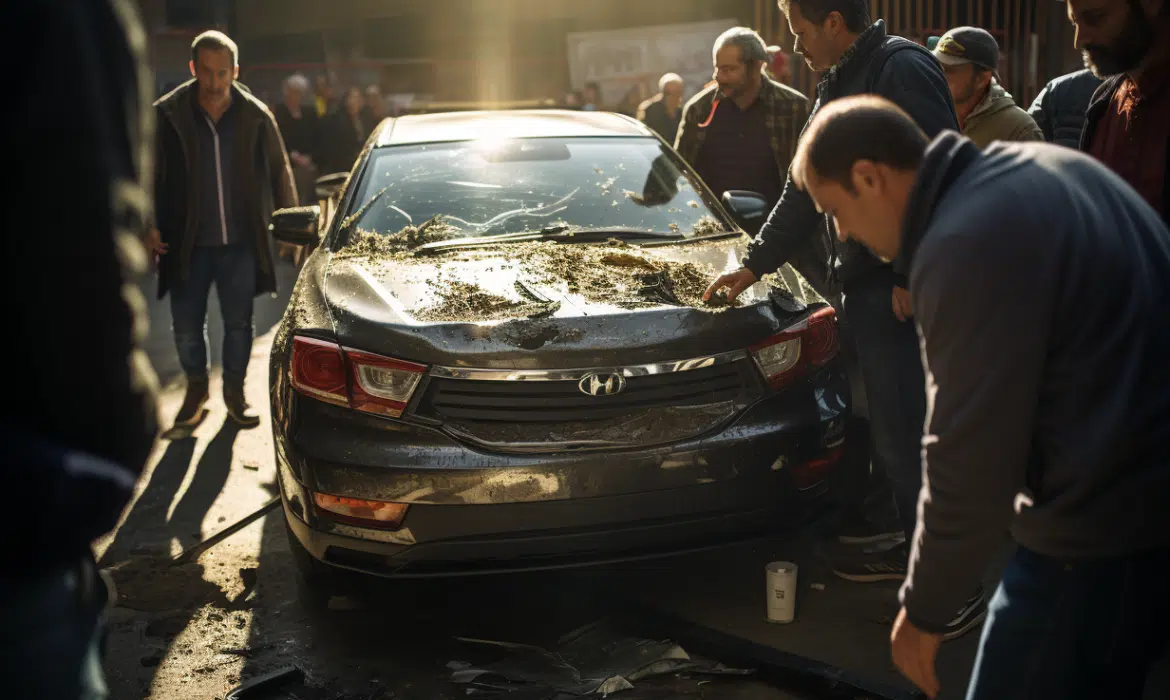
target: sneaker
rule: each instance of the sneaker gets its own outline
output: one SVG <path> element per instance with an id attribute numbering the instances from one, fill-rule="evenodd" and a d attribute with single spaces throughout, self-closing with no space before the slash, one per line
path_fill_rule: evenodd
<path id="1" fill-rule="evenodd" d="M 833 567 L 833 573 L 843 579 L 856 582 L 874 582 L 890 580 L 897 581 L 903 580 L 907 574 L 908 560 L 908 547 L 903 544 L 888 549 L 871 556 L 859 556 L 850 562 L 843 562 Z"/>
<path id="2" fill-rule="evenodd" d="M 947 631 L 943 633 L 942 638 L 945 641 L 953 640 L 980 626 L 988 612 L 988 601 L 984 590 L 981 586 L 964 604 L 953 619 L 947 625 Z"/>
<path id="3" fill-rule="evenodd" d="M 230 385 L 225 383 L 223 391 L 224 401 L 229 417 L 240 426 L 248 428 L 257 426 L 260 422 L 259 416 L 252 410 L 246 399 L 242 385 Z"/>
<path id="4" fill-rule="evenodd" d="M 895 545 L 897 540 L 905 541 L 904 533 L 900 530 L 882 526 L 875 523 L 862 514 L 856 513 L 848 513 L 842 517 L 837 536 L 837 540 L 843 544 L 856 545 L 872 544 L 878 542 L 888 541 Z"/>

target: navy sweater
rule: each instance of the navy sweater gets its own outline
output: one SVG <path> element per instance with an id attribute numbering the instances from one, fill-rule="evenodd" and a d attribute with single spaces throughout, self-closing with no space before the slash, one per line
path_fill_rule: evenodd
<path id="1" fill-rule="evenodd" d="M 1156 212 L 1131 187 L 1097 161 L 1077 151 L 1045 143 L 996 143 L 981 153 L 968 139 L 947 132 L 931 144 L 909 203 L 902 255 L 909 263 L 911 292 L 928 374 L 928 423 L 924 446 L 925 476 L 910 571 L 901 593 L 910 620 L 923 629 L 940 631 L 970 594 L 1009 527 L 1018 543 L 1043 555 L 1076 559 L 1128 554 L 1170 545 L 1170 234 Z"/>

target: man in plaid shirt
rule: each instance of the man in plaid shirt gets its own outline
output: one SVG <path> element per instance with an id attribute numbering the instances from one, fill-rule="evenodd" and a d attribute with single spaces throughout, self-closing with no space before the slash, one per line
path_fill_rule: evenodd
<path id="1" fill-rule="evenodd" d="M 766 76 L 762 68 L 773 59 L 759 33 L 744 26 L 727 30 L 714 45 L 715 83 L 701 91 L 686 104 L 674 147 L 695 169 L 717 197 L 730 190 L 747 190 L 763 195 L 770 210 L 780 199 L 799 134 L 809 116 L 809 101 L 805 95 Z M 811 257 L 807 266 L 802 258 L 793 263 L 819 290 L 825 275 L 816 273 L 827 271 L 827 247 L 815 241 L 802 252 Z"/>

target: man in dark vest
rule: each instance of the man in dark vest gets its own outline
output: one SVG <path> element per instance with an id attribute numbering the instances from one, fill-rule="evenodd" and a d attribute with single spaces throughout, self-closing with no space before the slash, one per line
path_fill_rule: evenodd
<path id="1" fill-rule="evenodd" d="M 854 337 L 869 409 L 874 463 L 887 474 L 893 490 L 904 542 L 877 554 L 858 553 L 853 559 L 838 562 L 833 571 L 844 579 L 862 582 L 904 579 L 907 571 L 908 549 L 915 527 L 917 502 L 921 486 L 920 454 L 926 405 L 925 382 L 906 277 L 855 241 L 836 244 L 832 271 L 843 287 L 845 316 Z M 795 50 L 812 70 L 825 72 L 818 85 L 813 114 L 831 100 L 864 93 L 882 94 L 906 111 L 929 136 L 959 128 L 947 80 L 937 60 L 926 48 L 902 38 L 887 35 L 884 21 L 871 22 L 867 0 L 779 0 L 796 40 Z M 725 287 L 733 299 L 767 273 L 777 270 L 811 239 L 833 240 L 833 211 L 820 212 L 808 194 L 793 186 L 790 176 L 782 197 L 737 270 L 718 277 L 706 292 L 708 296 Z M 955 612 L 945 636 L 954 638 L 976 627 L 986 614 L 986 599 L 980 588 Z M 862 533 L 842 532 L 841 537 L 860 538 L 871 533 L 861 525 Z"/>

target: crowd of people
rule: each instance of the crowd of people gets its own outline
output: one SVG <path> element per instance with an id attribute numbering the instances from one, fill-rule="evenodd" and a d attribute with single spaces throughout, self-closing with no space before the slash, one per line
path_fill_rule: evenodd
<path id="1" fill-rule="evenodd" d="M 350 170 L 367 138 L 381 121 L 392 112 L 378 85 L 350 86 L 337 90 L 333 78 L 319 75 L 313 85 L 303 74 L 292 74 L 283 81 L 281 101 L 271 106 L 290 158 L 301 201 L 312 201 L 314 180 L 321 175 Z"/>
<path id="2" fill-rule="evenodd" d="M 1163 589 L 1170 572 L 1170 203 L 1170 0 L 1067 0 L 1088 71 L 1053 80 L 1025 113 L 999 84 L 995 38 L 977 27 L 956 27 L 925 47 L 888 33 L 864 0 L 778 0 L 797 42 L 793 51 L 822 76 L 814 103 L 776 78 L 776 53 L 748 27 L 729 30 L 713 46 L 714 81 L 682 105 L 683 81 L 672 73 L 633 112 L 674 146 L 714 191 L 755 191 L 772 209 L 756 229 L 740 267 L 718 277 L 706 292 L 735 298 L 764 275 L 790 263 L 839 311 L 845 360 L 856 367 L 868 411 L 850 420 L 839 540 L 843 545 L 889 541 L 893 545 L 836 560 L 835 573 L 851 582 L 903 581 L 890 647 L 898 668 L 931 698 L 940 691 L 933 665 L 940 645 L 985 624 L 967 698 L 1139 698 L 1148 669 L 1167 648 L 1170 602 Z M 1 423 L 10 492 L 32 497 L 38 507 L 8 514 L 5 533 L 40 532 L 6 539 L 6 552 L 20 564 L 0 580 L 5 680 L 20 697 L 105 698 L 99 663 L 102 617 L 109 595 L 89 543 L 116 525 L 157 435 L 154 380 L 141 349 L 144 306 L 133 281 L 151 253 L 159 272 L 159 297 L 170 296 L 175 341 L 188 386 L 174 429 L 189 429 L 201 421 L 209 392 L 205 320 L 212 285 L 224 316 L 223 395 L 229 418 L 245 428 L 260 423 L 242 389 L 252 343 L 252 298 L 276 288 L 268 226 L 273 210 L 315 199 L 309 189 L 315 174 L 349 169 L 385 104 L 376 90 L 346 89 L 337 100 L 328 78 L 288 77 L 281 103 L 270 109 L 238 83 L 238 47 L 221 32 L 205 32 L 192 45 L 189 80 L 150 106 L 145 96 L 145 40 L 131 0 L 79 3 L 48 0 L 4 8 L 12 24 L 36 33 L 38 79 L 15 85 L 22 109 L 5 116 L 9 153 L 29 153 L 9 224 L 20 261 L 8 275 L 11 327 L 38 340 L 11 384 Z M 1010 529 L 1017 545 L 990 603 L 980 579 Z M 871 472 L 884 475 L 896 528 L 874 517 Z M 77 114 L 57 108 L 49 92 L 73 82 L 88 108 Z M 574 100 L 583 111 L 601 109 L 600 88 L 591 84 Z M 63 162 L 70 171 L 69 207 L 44 183 L 59 181 Z"/>
<path id="3" fill-rule="evenodd" d="M 847 434 L 845 472 L 863 472 L 847 482 L 838 540 L 867 546 L 835 562 L 834 572 L 846 581 L 903 581 L 891 645 L 897 667 L 931 698 L 940 691 L 934 664 L 940 645 L 986 623 L 967 699 L 1140 697 L 1150 667 L 1166 649 L 1170 607 L 1158 589 L 1170 571 L 1170 378 L 1164 358 L 1170 357 L 1170 177 L 1170 2 L 1068 0 L 1067 9 L 1090 74 L 1076 73 L 1049 83 L 1028 112 L 1019 107 L 998 81 L 999 48 L 991 34 L 977 27 L 956 27 L 924 46 L 889 34 L 864 0 L 780 0 L 801 57 L 820 77 L 815 102 L 764 75 L 768 48 L 751 29 L 731 29 L 714 46 L 716 81 L 685 105 L 675 147 L 715 191 L 752 190 L 773 206 L 737 269 L 719 276 L 706 292 L 735 298 L 760 278 L 790 263 L 839 311 L 845 360 L 857 367 L 869 416 L 856 416 Z M 886 532 L 863 498 L 871 465 L 888 483 L 901 532 Z M 1017 544 L 990 602 L 980 583 L 1009 529 Z M 1106 636 L 1119 646 L 1099 647 Z"/>

